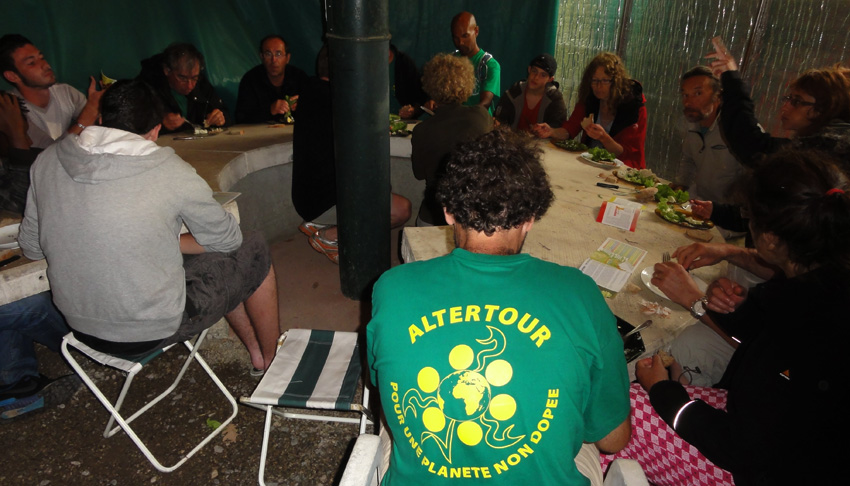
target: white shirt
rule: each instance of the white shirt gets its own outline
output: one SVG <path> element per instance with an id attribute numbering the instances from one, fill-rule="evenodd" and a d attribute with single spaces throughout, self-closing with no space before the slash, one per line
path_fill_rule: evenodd
<path id="1" fill-rule="evenodd" d="M 73 121 L 77 118 L 87 102 L 85 95 L 70 85 L 58 83 L 49 88 L 50 96 L 48 106 L 44 108 L 39 107 L 25 100 L 25 104 L 28 110 L 27 117 L 29 125 L 28 134 L 32 140 L 34 148 L 46 148 L 67 131 Z M 17 90 L 13 91 L 18 97 L 23 98 Z"/>

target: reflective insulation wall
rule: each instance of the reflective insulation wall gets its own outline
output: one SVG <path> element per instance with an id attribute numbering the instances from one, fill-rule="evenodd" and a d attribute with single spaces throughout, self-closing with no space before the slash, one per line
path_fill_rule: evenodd
<path id="1" fill-rule="evenodd" d="M 559 13 L 555 52 L 559 65 L 557 77 L 570 111 L 576 100 L 576 95 L 582 72 L 589 60 L 600 51 L 607 50 L 620 54 L 631 76 L 642 83 L 647 100 L 648 120 L 646 147 L 647 166 L 666 178 L 674 177 L 681 154 L 682 126 L 683 120 L 678 93 L 680 75 L 697 64 L 707 64 L 704 55 L 713 50 L 709 40 L 717 34 L 723 37 L 729 50 L 736 55 L 744 78 L 751 86 L 757 116 L 765 129 L 776 136 L 783 136 L 778 124 L 779 98 L 786 93 L 788 83 L 806 69 L 848 61 L 847 49 L 850 43 L 850 0 L 561 0 Z"/>

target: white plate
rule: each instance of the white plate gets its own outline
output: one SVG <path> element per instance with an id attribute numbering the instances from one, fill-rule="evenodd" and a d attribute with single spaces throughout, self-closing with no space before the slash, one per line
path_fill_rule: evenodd
<path id="1" fill-rule="evenodd" d="M 13 224 L 0 228 L 0 249 L 13 249 L 20 248 L 17 239 L 19 228 L 19 223 Z"/>
<path id="2" fill-rule="evenodd" d="M 620 167 L 624 165 L 624 163 L 618 159 L 615 158 L 613 162 L 603 161 L 595 161 L 592 156 L 589 152 L 585 152 L 580 155 L 581 157 L 592 164 L 603 167 L 612 168 Z"/>
<path id="3" fill-rule="evenodd" d="M 644 285 L 657 295 L 670 300 L 659 288 L 651 283 L 652 275 L 654 271 L 654 266 L 649 266 L 644 268 L 640 275 Z M 691 278 L 694 280 L 701 292 L 705 293 L 708 286 L 706 282 L 697 276 L 691 275 Z"/>

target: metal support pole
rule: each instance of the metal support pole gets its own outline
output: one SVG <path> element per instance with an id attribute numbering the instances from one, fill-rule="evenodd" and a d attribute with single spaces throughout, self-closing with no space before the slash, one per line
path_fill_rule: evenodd
<path id="1" fill-rule="evenodd" d="M 389 110 L 388 55 L 389 49 L 388 0 L 328 0 L 326 4 L 334 124 L 337 188 L 337 208 L 340 255 L 340 277 L 342 293 L 352 299 L 369 298 L 367 294 L 375 280 L 390 267 L 390 206 L 391 202 L 388 116 Z"/>

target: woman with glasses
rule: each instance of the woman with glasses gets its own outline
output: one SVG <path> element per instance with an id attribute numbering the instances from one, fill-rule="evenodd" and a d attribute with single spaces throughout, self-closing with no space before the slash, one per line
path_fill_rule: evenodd
<path id="1" fill-rule="evenodd" d="M 594 57 L 584 71 L 578 93 L 578 102 L 569 118 L 559 127 L 554 128 L 545 123 L 537 124 L 533 131 L 539 138 L 572 139 L 582 132 L 582 142 L 591 147 L 601 147 L 612 153 L 627 165 L 636 168 L 645 168 L 644 146 L 646 133 L 647 113 L 645 106 L 645 100 L 640 83 L 628 77 L 623 61 L 615 53 L 603 52 Z"/>
<path id="2" fill-rule="evenodd" d="M 639 459 L 652 484 L 842 484 L 847 474 L 840 466 L 850 450 L 847 443 L 846 396 L 850 383 L 846 369 L 846 347 L 850 337 L 846 308 L 850 293 L 850 183 L 828 153 L 787 148 L 767 157 L 746 179 L 744 200 L 750 214 L 750 225 L 756 248 L 749 256 L 775 269 L 774 277 L 748 291 L 723 278 L 712 284 L 704 295 L 685 279 L 680 294 L 689 292 L 705 306 L 695 306 L 700 314 L 707 310 L 714 322 L 740 342 L 719 382 L 712 387 L 685 386 L 671 379 L 660 357 L 643 359 L 635 365 L 639 385 L 632 385 L 633 435 L 630 443 L 619 455 Z M 722 255 L 705 253 L 693 267 L 715 263 Z M 657 264 L 655 270 L 686 272 L 678 263 Z"/>
<path id="3" fill-rule="evenodd" d="M 715 45 L 715 51 L 705 57 L 712 59 L 711 66 L 714 73 L 721 78 L 723 107 L 720 123 L 730 148 L 742 164 L 750 165 L 761 156 L 772 153 L 790 143 L 802 148 L 813 148 L 850 155 L 850 69 L 838 66 L 807 70 L 790 83 L 788 93 L 780 98 L 779 121 L 790 138 L 774 137 L 762 131 L 754 114 L 754 104 L 738 70 L 738 66 L 730 52 L 720 42 Z"/>

